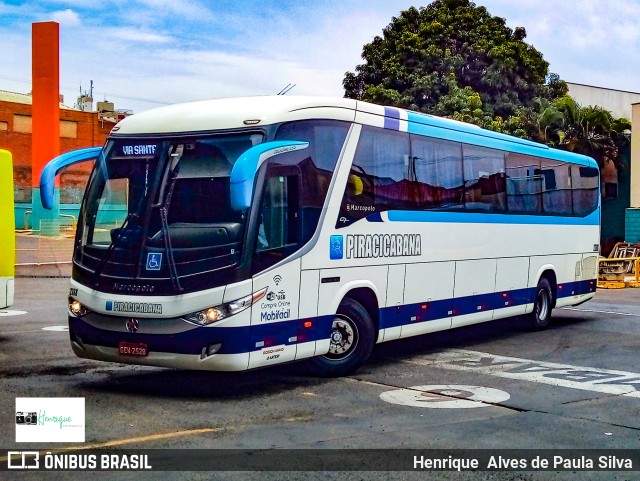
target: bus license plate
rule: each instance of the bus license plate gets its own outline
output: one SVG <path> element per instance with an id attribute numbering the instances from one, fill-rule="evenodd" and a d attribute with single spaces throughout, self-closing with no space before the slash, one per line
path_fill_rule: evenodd
<path id="1" fill-rule="evenodd" d="M 148 355 L 148 348 L 146 344 L 141 343 L 119 342 L 119 352 L 121 355 L 143 357 Z"/>

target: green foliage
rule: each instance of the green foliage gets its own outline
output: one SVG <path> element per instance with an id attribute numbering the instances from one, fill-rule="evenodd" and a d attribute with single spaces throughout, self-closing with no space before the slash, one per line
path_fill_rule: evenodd
<path id="1" fill-rule="evenodd" d="M 522 40 L 527 36 L 523 28 L 509 29 L 502 18 L 491 16 L 484 7 L 479 7 L 467 0 L 437 0 L 428 6 L 417 9 L 412 7 L 393 19 L 380 36 L 364 46 L 362 56 L 366 63 L 356 66 L 356 73 L 347 72 L 343 83 L 347 97 L 388 104 L 441 115 L 454 115 L 462 105 L 466 105 L 465 97 L 474 97 L 475 109 L 480 108 L 491 118 L 497 115 L 506 118 L 515 114 L 519 108 L 530 103 L 533 98 L 548 95 L 544 82 L 548 72 L 548 65 L 539 52 Z"/>
<path id="2" fill-rule="evenodd" d="M 363 64 L 356 66 L 355 72 L 347 72 L 343 81 L 346 97 L 448 117 L 594 157 L 602 167 L 606 159 L 614 160 L 620 172 L 626 168 L 619 163 L 618 150 L 629 143 L 623 132 L 631 127 L 627 119 L 614 119 L 610 113 L 598 107 L 582 107 L 567 95 L 568 85 L 556 74 L 548 73 L 548 64 L 534 47 L 525 42 L 526 34 L 524 28 L 508 28 L 503 18 L 491 16 L 484 7 L 478 7 L 469 0 L 437 0 L 426 7 L 416 8 L 412 7 L 393 18 L 382 34 L 363 47 Z"/>
<path id="3" fill-rule="evenodd" d="M 626 118 L 614 119 L 610 112 L 600 107 L 589 106 L 585 107 L 580 106 L 572 97 L 566 95 L 557 99 L 554 103 L 555 108 L 562 114 L 562 121 L 555 131 L 557 137 L 556 141 L 558 146 L 567 150 L 587 155 L 596 159 L 602 168 L 606 160 L 613 160 L 619 172 L 624 172 L 627 167 L 620 162 L 619 152 L 621 147 L 627 145 L 629 141 L 624 135 L 624 131 L 630 128 L 630 123 Z"/>

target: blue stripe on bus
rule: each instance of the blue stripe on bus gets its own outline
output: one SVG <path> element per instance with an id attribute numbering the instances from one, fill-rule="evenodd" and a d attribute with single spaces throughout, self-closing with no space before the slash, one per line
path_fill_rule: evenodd
<path id="1" fill-rule="evenodd" d="M 386 328 L 465 315 L 528 304 L 533 302 L 536 292 L 535 287 L 517 290 L 470 296 L 451 299 L 424 302 L 381 309 L 380 328 Z"/>
<path id="2" fill-rule="evenodd" d="M 474 125 L 416 112 L 403 110 L 407 116 L 407 132 L 412 134 L 477 145 L 495 149 L 548 158 L 580 165 L 598 168 L 597 164 L 594 159 L 583 155 L 548 147 L 547 145 L 516 137 L 480 128 Z M 384 129 L 400 131 L 400 109 L 391 107 L 384 107 Z"/>
<path id="3" fill-rule="evenodd" d="M 494 145 L 501 145 L 505 142 L 511 145 L 515 144 L 521 146 L 528 148 L 533 155 L 540 155 L 540 151 L 547 152 L 552 149 L 546 145 L 529 140 L 483 129 L 475 125 L 435 116 L 408 111 L 407 116 L 409 133 L 440 137 L 445 132 L 450 132 L 453 136 L 451 140 L 474 139 L 468 142 L 481 144 L 485 142 L 494 143 Z"/>
<path id="4" fill-rule="evenodd" d="M 166 352 L 178 354 L 200 355 L 202 348 L 218 342 L 223 343 L 219 354 L 233 354 L 251 352 L 265 347 L 283 345 L 294 345 L 298 343 L 329 339 L 334 315 L 326 315 L 315 318 L 309 318 L 242 327 L 196 327 L 189 331 L 172 334 L 150 334 L 108 331 L 96 328 L 75 317 L 69 317 L 71 335 L 80 337 L 85 344 L 117 348 L 120 341 L 147 344 L 150 352 Z M 418 303 L 380 309 L 380 329 L 424 322 L 534 303 L 537 288 L 525 288 L 466 297 Z M 596 280 L 587 280 L 560 284 L 557 287 L 557 299 L 595 292 Z M 311 322 L 311 327 L 303 327 L 307 322 Z M 264 346 L 258 347 L 259 342 L 264 342 Z"/>
<path id="5" fill-rule="evenodd" d="M 385 114 L 384 121 L 384 129 L 399 130 L 400 128 L 400 113 L 398 109 L 390 107 L 384 107 Z"/>
<path id="6" fill-rule="evenodd" d="M 533 303 L 536 296 L 536 287 L 520 289 L 448 299 L 423 302 L 380 309 L 380 329 L 414 324 L 422 322 L 431 321 L 505 308 L 515 307 Z M 557 286 L 556 298 L 558 299 L 595 292 L 596 286 L 596 280 L 587 280 L 561 284 Z"/>
<path id="7" fill-rule="evenodd" d="M 191 330 L 172 334 L 155 334 L 112 331 L 96 328 L 78 318 L 70 316 L 69 323 L 72 336 L 79 336 L 84 344 L 116 348 L 120 342 L 146 343 L 150 352 L 167 352 L 181 354 L 199 355 L 204 347 L 220 342 L 222 345 L 219 354 L 231 354 L 251 352 L 265 347 L 283 345 L 293 345 L 303 342 L 310 342 L 329 338 L 333 316 L 324 316 L 250 326 L 234 327 L 195 327 Z M 303 327 L 306 322 L 311 322 L 311 327 Z M 142 324 L 147 319 L 140 319 Z M 264 343 L 258 348 L 257 343 Z"/>
<path id="8" fill-rule="evenodd" d="M 382 218 L 381 213 L 377 212 L 371 214 L 366 217 L 367 221 L 372 222 L 384 222 L 384 220 Z"/>
<path id="9" fill-rule="evenodd" d="M 489 224 L 524 224 L 547 225 L 599 225 L 600 221 L 600 213 L 598 209 L 584 217 L 553 216 L 551 215 L 526 215 L 491 213 L 462 212 L 440 211 L 404 211 L 396 210 L 388 211 L 388 219 L 392 222 L 427 222 Z"/>
<path id="10" fill-rule="evenodd" d="M 587 156 L 549 147 L 547 145 L 516 137 L 480 128 L 474 125 L 453 121 L 449 119 L 408 111 L 407 116 L 409 133 L 476 145 L 546 158 L 597 168 L 599 168 L 595 160 Z"/>

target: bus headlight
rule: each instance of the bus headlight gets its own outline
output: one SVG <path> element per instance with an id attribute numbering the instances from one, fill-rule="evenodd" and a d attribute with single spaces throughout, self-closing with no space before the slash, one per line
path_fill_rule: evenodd
<path id="1" fill-rule="evenodd" d="M 193 313 L 185 315 L 184 319 L 190 322 L 203 326 L 208 325 L 229 317 L 245 310 L 253 304 L 263 298 L 266 294 L 268 287 L 265 288 L 252 294 L 236 300 L 227 303 L 212 307 Z"/>
<path id="2" fill-rule="evenodd" d="M 70 313 L 76 317 L 81 317 L 85 315 L 89 312 L 88 309 L 77 300 L 72 298 L 69 298 L 68 302 L 68 306 Z"/>

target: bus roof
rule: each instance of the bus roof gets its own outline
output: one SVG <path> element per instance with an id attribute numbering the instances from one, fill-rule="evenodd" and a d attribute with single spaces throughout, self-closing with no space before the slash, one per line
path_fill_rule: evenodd
<path id="1" fill-rule="evenodd" d="M 543 144 L 484 129 L 472 124 L 412 111 L 343 98 L 304 96 L 257 96 L 253 97 L 223 98 L 170 105 L 149 110 L 128 117 L 119 122 L 112 131 L 112 136 L 207 132 L 225 129 L 243 128 L 254 125 L 261 126 L 288 121 L 316 118 L 334 119 L 367 124 L 389 129 L 436 137 L 526 154 L 534 155 L 596 167 L 596 162 L 589 157 L 551 148 Z"/>
<path id="2" fill-rule="evenodd" d="M 148 110 L 128 117 L 119 122 L 114 133 L 121 134 L 180 133 L 239 128 L 255 125 L 262 126 L 289 120 L 308 118 L 319 118 L 318 111 L 329 109 L 336 111 L 329 118 L 339 118 L 345 115 L 351 118 L 345 119 L 353 122 L 357 101 L 351 99 L 337 98 L 290 96 L 256 96 L 207 100 L 178 104 Z M 313 109 L 313 113 L 307 111 Z"/>

